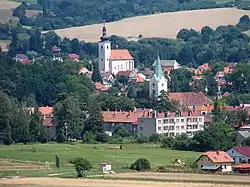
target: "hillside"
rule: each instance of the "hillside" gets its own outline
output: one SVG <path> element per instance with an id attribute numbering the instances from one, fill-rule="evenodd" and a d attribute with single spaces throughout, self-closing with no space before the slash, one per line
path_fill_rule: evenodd
<path id="1" fill-rule="evenodd" d="M 205 26 L 209 26 L 215 28 L 220 25 L 235 25 L 238 21 L 241 16 L 246 15 L 250 15 L 250 11 L 246 10 L 242 10 L 235 8 L 221 8 L 217 9 L 211 9 L 201 10 L 185 11 L 157 14 L 145 16 L 141 16 L 125 19 L 119 21 L 107 23 L 108 30 L 108 34 L 113 35 L 118 35 L 126 38 L 130 40 L 136 40 L 139 34 L 141 34 L 145 37 L 160 37 L 175 38 L 179 30 L 185 28 L 199 30 Z M 99 40 L 102 24 L 95 24 L 86 26 L 55 30 L 56 33 L 62 37 L 75 38 L 89 42 L 96 42 Z"/>

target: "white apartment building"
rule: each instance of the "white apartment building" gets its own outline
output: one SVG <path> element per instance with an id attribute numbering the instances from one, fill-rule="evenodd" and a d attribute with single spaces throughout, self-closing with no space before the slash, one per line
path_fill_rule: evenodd
<path id="1" fill-rule="evenodd" d="M 138 119 L 138 135 L 141 136 L 139 135 L 149 136 L 156 133 L 158 134 L 162 134 L 170 137 L 174 137 L 183 134 L 187 134 L 189 138 L 190 137 L 193 137 L 195 133 L 204 130 L 204 116 L 202 116 L 198 113 L 190 112 L 180 112 L 176 113 L 174 112 L 162 113 L 158 113 L 158 114 L 154 111 L 152 115 L 152 117 L 143 117 Z"/>

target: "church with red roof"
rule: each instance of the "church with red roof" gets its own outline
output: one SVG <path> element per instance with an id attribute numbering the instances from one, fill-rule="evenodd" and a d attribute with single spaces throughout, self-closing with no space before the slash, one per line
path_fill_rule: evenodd
<path id="1" fill-rule="evenodd" d="M 110 73 L 116 75 L 118 72 L 123 71 L 130 71 L 134 70 L 134 59 L 130 53 L 127 49 L 118 49 L 111 49 L 111 43 L 108 36 L 107 36 L 105 23 L 102 30 L 102 36 L 100 37 L 99 48 L 99 68 L 100 72 Z"/>

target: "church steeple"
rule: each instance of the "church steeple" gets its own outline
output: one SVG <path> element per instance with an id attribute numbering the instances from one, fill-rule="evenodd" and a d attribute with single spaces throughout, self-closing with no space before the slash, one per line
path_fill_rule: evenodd
<path id="1" fill-rule="evenodd" d="M 100 37 L 101 41 L 104 41 L 109 40 L 109 37 L 107 36 L 106 23 L 104 20 L 103 25 L 102 32 L 102 36 Z"/>
<path id="2" fill-rule="evenodd" d="M 161 61 L 159 55 L 158 55 L 155 68 L 154 73 L 156 77 L 157 80 L 160 80 L 163 75 L 163 73 L 161 65 Z"/>

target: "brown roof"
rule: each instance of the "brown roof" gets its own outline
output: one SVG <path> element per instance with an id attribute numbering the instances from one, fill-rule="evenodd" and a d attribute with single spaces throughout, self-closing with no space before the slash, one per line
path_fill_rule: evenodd
<path id="1" fill-rule="evenodd" d="M 115 50 L 111 50 L 111 60 L 133 60 L 133 58 L 127 49 L 123 50 L 118 50 L 119 49 Z"/>
<path id="2" fill-rule="evenodd" d="M 128 77 L 131 73 L 133 71 L 127 70 L 129 71 L 119 71 L 117 74 L 117 76 L 123 76 Z"/>
<path id="3" fill-rule="evenodd" d="M 108 88 L 106 88 L 103 84 L 99 82 L 95 82 L 95 88 L 100 91 L 104 91 L 103 92 L 108 90 Z"/>
<path id="4" fill-rule="evenodd" d="M 207 156 L 213 163 L 232 163 L 234 162 L 232 158 L 228 155 L 229 154 L 223 151 L 208 151 L 210 152 L 206 152 L 201 155 L 197 161 L 203 156 Z"/>
<path id="5" fill-rule="evenodd" d="M 209 104 L 213 104 L 212 100 L 210 99 L 201 92 L 177 92 L 175 93 L 169 93 L 169 95 L 168 96 L 170 100 L 175 100 L 179 102 L 183 105 L 188 106 L 201 106 Z"/>

